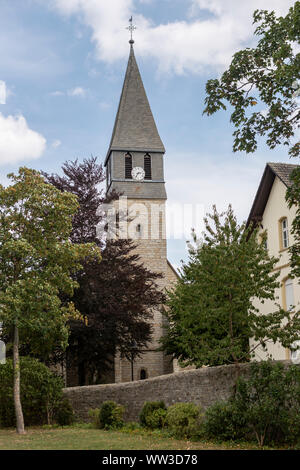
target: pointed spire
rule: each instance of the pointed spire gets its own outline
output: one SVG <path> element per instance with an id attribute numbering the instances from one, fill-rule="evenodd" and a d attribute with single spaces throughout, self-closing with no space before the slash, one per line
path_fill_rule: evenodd
<path id="1" fill-rule="evenodd" d="M 134 53 L 133 42 L 130 40 L 130 53 L 123 87 L 113 131 L 111 140 L 105 164 L 106 164 L 111 151 L 115 150 L 128 151 L 158 152 L 165 153 L 165 149 L 158 132 L 145 91 Z"/>

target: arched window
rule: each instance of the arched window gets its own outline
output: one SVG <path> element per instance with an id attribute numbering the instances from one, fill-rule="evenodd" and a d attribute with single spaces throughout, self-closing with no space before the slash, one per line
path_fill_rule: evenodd
<path id="1" fill-rule="evenodd" d="M 143 179 L 151 180 L 152 178 L 151 158 L 152 157 L 148 154 L 146 154 L 144 157 L 144 164 L 145 178 Z"/>
<path id="2" fill-rule="evenodd" d="M 140 380 L 144 380 L 147 379 L 147 372 L 143 367 L 140 372 Z"/>
<path id="3" fill-rule="evenodd" d="M 132 169 L 132 155 L 130 153 L 126 153 L 125 158 L 125 179 L 132 179 L 132 173 L 131 175 Z"/>
<path id="4" fill-rule="evenodd" d="M 281 249 L 284 249 L 289 247 L 289 240 L 288 221 L 286 217 L 280 220 L 280 227 L 281 245 Z"/>

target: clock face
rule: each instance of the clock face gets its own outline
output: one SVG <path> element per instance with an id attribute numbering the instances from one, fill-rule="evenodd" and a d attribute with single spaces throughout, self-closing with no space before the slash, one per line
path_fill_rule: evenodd
<path id="1" fill-rule="evenodd" d="M 133 179 L 137 181 L 141 181 L 143 180 L 145 176 L 145 172 L 144 172 L 143 168 L 139 167 L 134 167 L 132 170 L 131 174 Z"/>

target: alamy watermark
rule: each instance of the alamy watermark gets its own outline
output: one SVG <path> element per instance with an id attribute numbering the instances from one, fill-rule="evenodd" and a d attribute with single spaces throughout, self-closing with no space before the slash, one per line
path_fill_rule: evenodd
<path id="1" fill-rule="evenodd" d="M 97 227 L 97 235 L 99 239 L 131 239 L 133 240 L 190 239 L 192 227 L 198 233 L 202 233 L 204 226 L 204 204 L 193 204 L 160 202 L 130 200 L 125 196 L 121 196 L 120 198 L 108 204 L 104 204 L 101 208 L 99 213 L 102 217 L 102 221 Z"/>

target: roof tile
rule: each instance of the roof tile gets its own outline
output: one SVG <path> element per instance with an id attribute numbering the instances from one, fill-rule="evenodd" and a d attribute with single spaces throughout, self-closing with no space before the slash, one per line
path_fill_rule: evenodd
<path id="1" fill-rule="evenodd" d="M 275 163 L 269 162 L 268 164 L 273 171 L 288 188 L 291 184 L 290 176 L 292 172 L 298 165 L 294 164 L 279 163 Z"/>
<path id="2" fill-rule="evenodd" d="M 158 132 L 152 113 L 135 57 L 133 48 L 131 44 L 129 59 L 121 96 L 118 109 L 108 153 L 107 158 L 112 150 L 160 152 L 164 153 L 165 149 Z"/>

